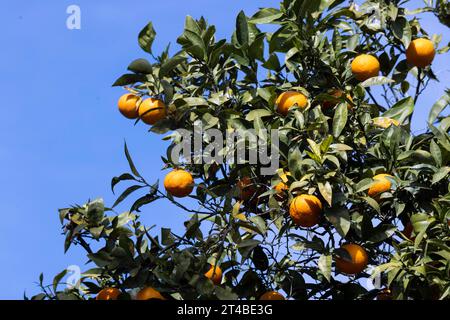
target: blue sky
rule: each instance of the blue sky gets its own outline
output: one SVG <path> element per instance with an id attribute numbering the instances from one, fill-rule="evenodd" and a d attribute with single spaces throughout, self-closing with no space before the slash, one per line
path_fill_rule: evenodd
<path id="1" fill-rule="evenodd" d="M 158 52 L 169 42 L 175 43 L 176 37 L 181 33 L 186 15 L 197 17 L 204 15 L 209 22 L 216 25 L 220 37 L 228 37 L 234 29 L 236 15 L 242 8 L 249 15 L 261 6 L 277 6 L 279 1 L 211 1 L 206 0 L 184 1 L 86 1 L 29 1 L 20 0 L 1 3 L 2 48 L 0 52 L 1 87 L 4 92 L 1 105 L 0 132 L 3 142 L 0 146 L 0 196 L 2 207 L 0 230 L 0 299 L 20 299 L 25 291 L 29 294 L 37 292 L 34 283 L 42 271 L 48 279 L 72 263 L 82 265 L 86 260 L 81 250 L 73 248 L 64 256 L 57 209 L 75 203 L 83 203 L 89 198 L 103 197 L 109 205 L 115 198 L 110 189 L 110 178 L 129 169 L 123 155 L 123 143 L 125 139 L 140 171 L 150 181 L 163 178 L 161 156 L 167 145 L 156 135 L 147 133 L 147 128 L 141 124 L 135 126 L 117 113 L 116 100 L 122 93 L 121 88 L 111 88 L 112 82 L 125 71 L 128 63 L 137 58 L 147 57 L 137 44 L 137 34 L 148 21 L 152 20 L 158 35 L 153 48 Z M 414 118 L 414 129 L 424 128 L 429 109 L 436 98 L 441 95 L 450 77 L 449 67 L 445 56 L 438 56 L 435 63 L 435 71 L 441 79 L 440 84 L 433 83 L 424 97 L 419 100 Z M 162 226 L 180 226 L 187 216 L 163 200 L 148 206 L 143 218 L 144 223 Z M 66 8 L 73 3 L 81 7 L 81 30 L 67 30 L 66 25 Z M 423 22 L 425 28 L 444 35 L 444 43 L 449 41 L 448 29 L 439 24 L 433 16 L 427 14 Z M 118 209 L 127 210 L 127 202 Z"/>

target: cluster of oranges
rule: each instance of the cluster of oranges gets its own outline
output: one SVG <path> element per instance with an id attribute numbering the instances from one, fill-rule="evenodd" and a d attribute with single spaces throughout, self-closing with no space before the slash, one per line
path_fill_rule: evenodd
<path id="1" fill-rule="evenodd" d="M 118 106 L 119 110 L 123 116 L 129 119 L 135 119 L 139 118 L 145 123 L 151 125 L 155 124 L 158 121 L 166 117 L 167 111 L 164 102 L 158 99 L 150 98 L 143 100 L 137 95 L 130 93 L 121 96 L 118 101 Z"/>

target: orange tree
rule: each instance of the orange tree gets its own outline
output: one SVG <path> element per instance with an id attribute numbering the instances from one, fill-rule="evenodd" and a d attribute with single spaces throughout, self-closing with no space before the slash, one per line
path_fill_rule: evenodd
<path id="1" fill-rule="evenodd" d="M 403 6 L 407 1 L 368 1 L 358 7 L 339 0 L 284 0 L 277 8 L 263 8 L 251 16 L 240 12 L 230 41 L 215 38 L 215 28 L 204 19 L 186 18 L 184 32 L 177 40 L 181 50 L 171 57 L 168 48 L 156 56 L 152 50 L 155 32 L 150 22 L 139 34 L 139 45 L 150 57 L 133 61 L 113 86 L 124 86 L 128 93 L 119 99 L 119 110 L 124 116 L 150 125 L 149 133 L 164 134 L 170 143 L 162 165 L 168 171 L 163 188 L 141 176 L 125 146 L 130 171 L 113 178 L 111 185 L 130 184 L 109 209 L 101 200 L 59 210 L 66 237 L 65 251 L 72 245 L 82 245 L 93 268 L 82 273 L 77 286 L 66 288 L 61 282 L 68 270 L 57 275 L 49 287 L 40 279 L 41 292 L 34 299 L 411 299 L 448 299 L 450 291 L 450 233 L 448 221 L 450 214 L 450 141 L 449 137 L 450 117 L 444 115 L 450 96 L 446 92 L 431 108 L 426 133 L 413 136 L 410 121 L 419 96 L 430 82 L 437 80 L 431 66 L 435 55 L 445 53 L 449 47 L 439 47 L 439 37 L 430 37 L 417 20 L 420 10 L 411 14 Z M 279 169 L 271 176 L 258 174 L 262 165 L 236 162 L 178 163 L 170 151 L 182 142 L 176 130 L 182 128 L 193 132 L 198 124 L 222 132 L 266 128 L 279 130 Z M 169 199 L 175 210 L 190 213 L 183 234 L 176 234 L 166 227 L 156 232 L 140 223 L 139 217 L 159 199 Z M 118 214 L 113 209 L 126 198 L 133 200 L 129 211 Z M 440 1 L 439 18 L 446 22 L 446 3 Z M 148 190 L 143 197 L 132 196 L 136 190 Z M 377 284 L 374 289 L 365 282 L 370 278 Z M 180 197 L 190 197 L 190 202 L 179 202 Z M 203 136 L 203 147 L 211 141 Z"/>

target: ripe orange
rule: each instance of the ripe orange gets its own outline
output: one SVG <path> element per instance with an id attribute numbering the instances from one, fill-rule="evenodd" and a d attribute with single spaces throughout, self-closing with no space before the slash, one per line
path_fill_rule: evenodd
<path id="1" fill-rule="evenodd" d="M 287 184 L 288 180 L 287 176 L 291 175 L 290 174 L 289 172 L 286 172 L 280 175 L 281 181 L 274 186 L 274 190 L 275 189 L 277 193 L 275 196 L 276 199 L 281 200 L 284 198 L 285 193 L 289 188 Z"/>
<path id="2" fill-rule="evenodd" d="M 351 65 L 351 69 L 356 79 L 360 81 L 364 81 L 372 77 L 378 76 L 380 70 L 380 66 L 379 62 L 377 58 L 371 55 L 365 54 L 360 54 L 352 61 Z"/>
<path id="3" fill-rule="evenodd" d="M 149 300 L 153 299 L 160 300 L 166 300 L 158 291 L 151 287 L 145 287 L 137 293 L 136 298 L 138 300 Z"/>
<path id="4" fill-rule="evenodd" d="M 376 117 L 378 118 L 373 118 L 372 121 L 373 125 L 385 129 L 392 125 L 397 126 L 401 125 L 400 124 L 399 121 L 396 120 L 388 117 Z"/>
<path id="5" fill-rule="evenodd" d="M 96 299 L 97 300 L 117 300 L 118 296 L 122 293 L 121 292 L 119 289 L 115 288 L 104 288 L 97 294 Z"/>
<path id="6" fill-rule="evenodd" d="M 255 185 L 249 176 L 244 176 L 244 177 L 240 179 L 237 183 L 238 191 L 239 189 L 239 197 L 241 200 L 246 201 L 250 199 L 255 196 L 256 190 Z"/>
<path id="7" fill-rule="evenodd" d="M 137 104 L 140 99 L 140 97 L 136 95 L 129 93 L 130 94 L 125 94 L 120 97 L 118 101 L 118 108 L 122 115 L 129 119 L 135 119 L 139 116 Z"/>
<path id="8" fill-rule="evenodd" d="M 293 199 L 290 205 L 289 212 L 291 217 L 296 225 L 303 227 L 311 227 L 319 223 L 320 219 L 320 215 L 322 211 L 322 204 L 320 200 L 316 196 L 307 194 L 301 194 Z"/>
<path id="9" fill-rule="evenodd" d="M 394 299 L 392 297 L 391 290 L 387 289 L 385 289 L 381 291 L 377 294 L 377 300 L 390 300 Z"/>
<path id="10" fill-rule="evenodd" d="M 340 248 L 347 251 L 351 258 L 351 261 L 348 261 L 342 258 L 336 258 L 336 267 L 340 272 L 348 274 L 356 274 L 362 272 L 366 267 L 368 263 L 368 257 L 367 253 L 364 248 L 356 244 L 345 244 Z"/>
<path id="11" fill-rule="evenodd" d="M 258 299 L 261 300 L 285 300 L 284 296 L 279 293 L 275 291 L 270 291 L 265 293 Z"/>
<path id="12" fill-rule="evenodd" d="M 222 271 L 220 267 L 219 266 L 215 266 L 215 269 L 213 265 L 210 265 L 210 269 L 203 275 L 209 279 L 216 285 L 220 285 L 222 280 Z"/>
<path id="13" fill-rule="evenodd" d="M 278 96 L 277 101 L 276 99 L 277 110 L 280 114 L 286 116 L 290 108 L 297 106 L 297 107 L 304 108 L 307 106 L 308 102 L 307 97 L 303 94 L 299 92 L 291 91 L 287 91 Z"/>
<path id="14" fill-rule="evenodd" d="M 343 96 L 345 92 L 339 89 L 332 89 L 327 93 L 337 99 L 342 97 Z M 336 107 L 337 102 L 333 100 L 326 100 L 322 102 L 322 107 L 325 109 L 329 109 L 334 107 L 335 105 Z M 347 93 L 346 98 L 352 102 L 353 102 L 353 100 L 350 94 L 348 94 Z M 354 105 L 353 104 L 348 104 L 348 109 L 352 109 Z"/>
<path id="15" fill-rule="evenodd" d="M 151 125 L 155 124 L 158 121 L 166 117 L 166 107 L 164 103 L 160 100 L 152 98 L 146 98 L 140 105 L 138 109 L 139 111 L 139 116 L 144 123 Z"/>
<path id="16" fill-rule="evenodd" d="M 433 42 L 427 39 L 423 38 L 419 38 L 412 41 L 408 47 L 406 53 L 406 57 L 408 62 L 412 65 L 423 68 L 431 64 L 434 58 L 435 54 L 435 50 Z"/>
<path id="17" fill-rule="evenodd" d="M 178 197 L 184 197 L 190 194 L 194 187 L 194 180 L 191 174 L 185 170 L 179 169 L 174 169 L 173 171 L 169 172 L 166 176 L 164 180 L 164 186 L 167 192 L 173 196 Z"/>
<path id="18" fill-rule="evenodd" d="M 373 177 L 373 180 L 375 180 L 375 183 L 370 187 L 368 191 L 368 195 L 373 198 L 378 195 L 391 189 L 391 182 L 385 177 L 389 177 L 393 178 L 393 176 L 388 174 L 378 174 Z"/>

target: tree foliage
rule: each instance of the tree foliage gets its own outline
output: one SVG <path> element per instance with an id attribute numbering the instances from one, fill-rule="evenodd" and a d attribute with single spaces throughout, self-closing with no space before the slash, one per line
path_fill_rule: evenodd
<path id="1" fill-rule="evenodd" d="M 169 299 L 258 299 L 265 291 L 276 290 L 293 299 L 374 299 L 379 292 L 389 288 L 392 299 L 448 299 L 450 295 L 450 182 L 450 117 L 445 115 L 450 99 L 448 91 L 431 107 L 426 132 L 416 135 L 409 129 L 418 98 L 428 84 L 437 79 L 431 66 L 421 70 L 406 63 L 405 51 L 413 39 L 429 36 L 417 19 L 421 12 L 411 13 L 404 6 L 408 1 L 367 1 L 359 7 L 340 0 L 283 0 L 278 8 L 263 8 L 250 16 L 241 11 L 236 18 L 236 29 L 229 40 L 215 38 L 215 27 L 202 18 L 186 17 L 184 30 L 177 40 L 180 50 L 171 56 L 168 48 L 156 57 L 152 49 L 156 33 L 150 22 L 139 34 L 139 45 L 150 57 L 133 61 L 114 85 L 126 87 L 130 92 L 163 100 L 169 109 L 168 116 L 151 127 L 150 133 L 164 134 L 170 145 L 162 158 L 164 168 L 177 167 L 169 151 L 181 141 L 174 130 L 181 128 L 193 131 L 199 122 L 206 128 L 217 128 L 224 134 L 228 129 L 280 129 L 280 170 L 273 176 L 258 175 L 260 164 L 183 164 L 195 178 L 196 188 L 188 205 L 164 192 L 157 182 L 147 182 L 135 166 L 125 144 L 125 153 L 131 170 L 112 179 L 112 189 L 127 185 L 110 209 L 100 199 L 83 205 L 59 210 L 64 231 L 66 252 L 71 245 L 82 245 L 92 268 L 83 273 L 78 287 L 66 289 L 59 283 L 66 273 L 58 274 L 51 287 L 39 282 L 43 291 L 33 299 L 90 299 L 104 287 L 120 287 L 124 299 L 132 298 L 134 290 L 150 285 Z M 166 228 L 157 231 L 142 224 L 139 219 L 141 214 L 151 214 L 152 201 L 168 199 L 175 210 L 189 213 L 184 234 L 179 235 Z M 319 224 L 311 228 L 298 228 L 289 216 L 289 202 L 300 193 L 315 194 L 325 207 Z M 358 243 L 368 252 L 370 268 L 354 276 L 342 275 L 335 267 L 335 258 L 344 255 L 339 248 L 343 243 Z M 378 58 L 381 66 L 380 75 L 361 82 L 352 75 L 350 63 L 359 53 L 370 53 Z M 276 112 L 275 103 L 277 96 L 288 90 L 300 91 L 308 97 L 308 108 L 292 108 L 285 117 Z M 393 187 L 376 198 L 368 196 L 368 189 L 375 184 L 373 177 L 379 173 L 390 173 Z M 252 199 L 239 201 L 238 179 L 249 176 L 258 188 Z M 216 285 L 204 276 L 210 265 L 220 265 L 225 277 L 220 285 Z M 287 196 L 278 198 L 273 188 L 280 182 L 282 170 L 289 171 Z M 119 214 L 113 209 L 126 198 L 133 201 L 128 211 Z M 378 118 L 391 118 L 399 123 L 383 128 L 376 125 Z M 376 289 L 368 290 L 365 279 L 372 277 L 381 283 Z M 346 93 L 338 97 L 330 95 L 330 87 Z M 136 190 L 147 191 L 143 197 L 135 197 Z M 436 48 L 441 37 L 432 36 Z M 404 226 L 412 226 L 411 234 L 406 234 Z M 326 101 L 333 101 L 333 107 L 324 108 Z M 440 47 L 438 53 L 445 53 L 449 47 Z M 446 12 L 444 3 L 438 12 Z"/>

